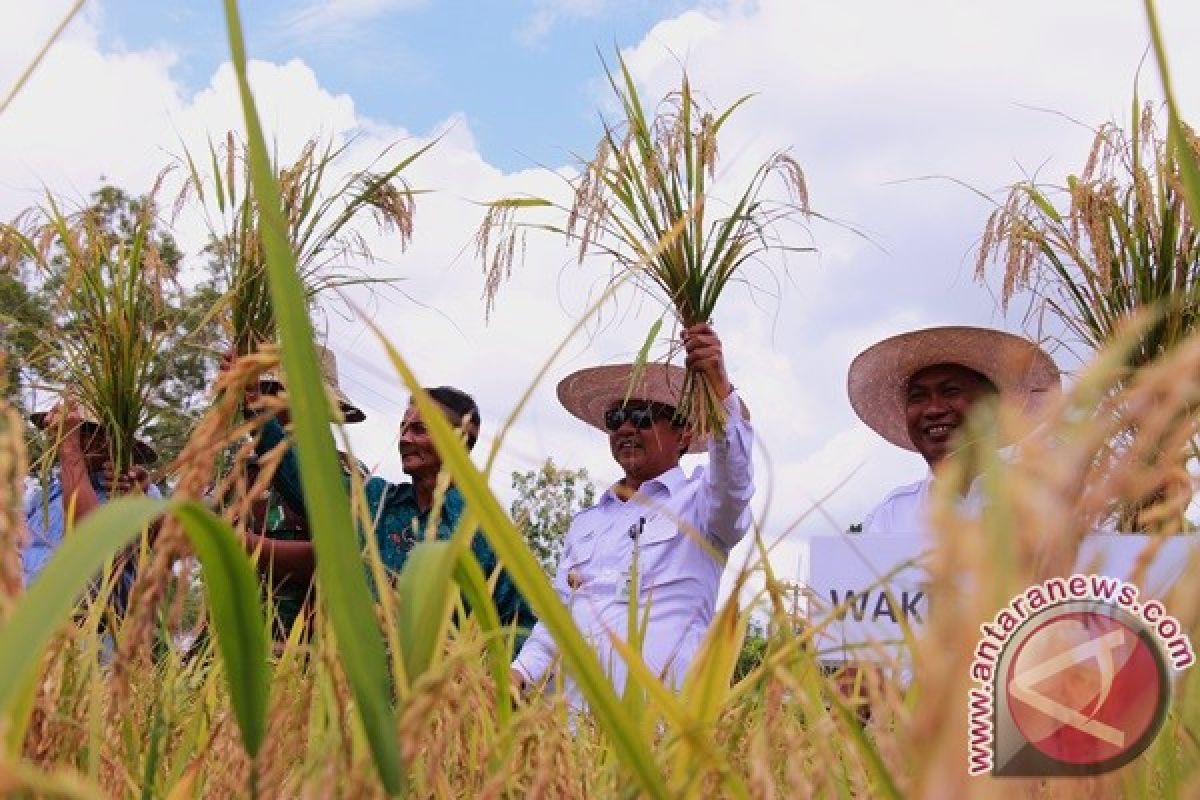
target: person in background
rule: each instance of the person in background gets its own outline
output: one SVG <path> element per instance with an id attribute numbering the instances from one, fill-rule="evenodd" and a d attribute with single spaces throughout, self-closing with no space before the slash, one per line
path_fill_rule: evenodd
<path id="1" fill-rule="evenodd" d="M 449 539 L 466 509 L 462 494 L 452 483 L 446 490 L 436 519 L 431 519 L 442 461 L 416 405 L 410 401 L 400 425 L 399 448 L 401 467 L 410 480 L 396 484 L 376 475 L 367 475 L 363 483 L 369 518 L 374 522 L 374 534 L 384 566 L 394 575 L 402 571 L 412 548 L 429 533 L 440 539 Z M 536 621 L 531 610 L 503 568 L 483 533 L 476 531 L 471 540 L 471 551 L 487 577 L 500 570 L 494 584 L 493 597 L 502 624 L 515 624 L 519 631 L 527 631 Z M 468 449 L 473 447 L 480 431 L 481 415 L 475 400 L 466 392 L 448 385 L 425 390 L 441 409 L 447 420 L 464 435 Z M 278 571 L 311 576 L 315 571 L 315 550 L 310 540 L 289 541 L 262 539 L 262 551 Z M 307 516 L 296 453 L 290 446 L 280 461 L 270 484 L 285 504 L 306 520 Z M 277 417 L 264 422 L 255 451 L 261 458 L 288 440 L 285 429 Z M 246 404 L 253 408 L 254 398 L 249 396 Z"/>
<path id="2" fill-rule="evenodd" d="M 21 554 L 23 577 L 26 587 L 33 583 L 71 530 L 113 496 L 136 493 L 160 499 L 161 494 L 150 478 L 146 467 L 157 459 L 156 450 L 143 440 L 135 440 L 131 456 L 132 465 L 115 473 L 108 438 L 101 424 L 91 415 L 82 411 L 69 399 L 63 399 L 53 410 L 30 415 L 35 426 L 57 437 L 55 451 L 56 464 L 46 484 L 33 484 L 25 499 L 25 518 L 28 536 Z M 135 565 L 127 552 L 112 593 L 110 605 L 119 615 L 124 613 L 135 573 Z"/>
<path id="3" fill-rule="evenodd" d="M 311 536 L 304 513 L 288 504 L 272 484 L 262 495 L 254 500 L 244 534 L 244 544 L 251 553 L 261 552 L 262 556 L 257 563 L 260 570 L 271 583 L 270 595 L 274 608 L 272 634 L 277 641 L 285 641 L 299 617 L 303 616 L 309 625 L 305 630 L 311 630 L 314 561 L 311 557 Z M 329 348 L 319 347 L 319 360 L 327 389 L 337 400 L 344 424 L 355 424 L 366 420 L 366 415 L 340 388 L 336 357 Z M 286 389 L 278 371 L 270 371 L 259 378 L 257 392 L 262 395 L 279 395 Z M 255 455 L 246 466 L 248 486 L 256 483 L 260 467 Z M 361 478 L 366 478 L 366 470 L 340 452 L 344 470 L 358 469 Z M 280 425 L 287 426 L 291 420 L 286 409 L 275 414 Z M 286 545 L 279 542 L 301 542 L 307 544 L 296 546 Z"/>

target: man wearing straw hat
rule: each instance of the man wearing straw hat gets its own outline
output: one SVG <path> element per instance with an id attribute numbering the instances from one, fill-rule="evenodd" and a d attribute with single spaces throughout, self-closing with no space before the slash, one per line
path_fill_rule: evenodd
<path id="1" fill-rule="evenodd" d="M 271 580 L 274 615 L 272 630 L 276 639 L 283 640 L 287 638 L 299 616 L 311 613 L 311 589 L 314 566 L 312 555 L 311 537 L 304 514 L 286 502 L 281 493 L 272 486 L 253 503 L 245 534 L 247 549 L 265 554 L 258 564 Z M 337 401 L 345 424 L 355 424 L 366 420 L 366 415 L 340 388 L 336 357 L 330 349 L 322 346 L 318 350 L 321 370 L 327 390 Z M 264 395 L 279 395 L 285 388 L 278 370 L 270 370 L 259 377 L 258 393 Z M 367 471 L 339 451 L 344 470 L 358 469 L 363 478 Z M 256 458 L 248 466 L 247 482 L 252 486 L 257 478 L 259 466 Z M 285 409 L 275 415 L 281 425 L 288 425 L 289 413 Z M 300 544 L 278 544 L 281 542 L 295 542 Z"/>
<path id="2" fill-rule="evenodd" d="M 729 415 L 724 434 L 702 443 L 694 437 L 687 422 L 675 416 L 684 382 L 684 368 L 648 363 L 640 376 L 631 364 L 586 368 L 565 378 L 558 386 L 558 398 L 571 414 L 607 434 L 610 451 L 624 476 L 601 496 L 596 505 L 576 515 L 567 533 L 553 585 L 570 609 L 575 623 L 595 648 L 614 685 L 623 686 L 626 667 L 611 643 L 612 635 L 626 640 L 631 603 L 638 619 L 649 608 L 641 655 L 651 670 L 678 688 L 714 616 L 718 584 L 729 551 L 740 541 L 750 526 L 749 504 L 754 492 L 751 458 L 753 436 L 748 417 L 727 375 L 720 339 L 710 326 L 700 324 L 682 331 L 687 367 L 702 372 Z M 512 679 L 519 688 L 541 681 L 551 673 L 558 647 L 546 628 L 539 623 L 513 663 Z M 708 451 L 709 463 L 688 477 L 678 464 L 683 453 Z M 575 687 L 567 683 L 573 706 L 582 704 Z"/>
<path id="3" fill-rule="evenodd" d="M 162 495 L 150 480 L 146 466 L 158 459 L 155 450 L 144 441 L 135 440 L 132 455 L 133 464 L 119 475 L 114 475 L 108 439 L 102 426 L 93 415 L 79 409 L 72 400 L 64 399 L 52 411 L 32 413 L 31 419 L 35 426 L 57 437 L 55 451 L 58 465 L 46 486 L 36 485 L 25 497 L 25 510 L 28 538 L 22 552 L 23 578 L 27 587 L 38 576 L 62 541 L 68 530 L 80 522 L 113 495 L 127 494 L 136 491 L 156 498 Z M 114 590 L 114 602 L 118 612 L 123 612 L 133 577 L 132 564 L 128 564 Z"/>
<path id="4" fill-rule="evenodd" d="M 863 532 L 926 533 L 930 487 L 938 464 L 957 446 L 958 433 L 972 407 L 983 397 L 995 396 L 1031 411 L 1060 386 L 1060 372 L 1049 355 L 1028 339 L 997 330 L 974 327 L 951 326 L 925 329 L 901 334 L 875 344 L 857 356 L 848 370 L 848 391 L 851 404 L 862 421 L 894 445 L 920 453 L 929 467 L 929 473 L 922 479 L 895 489 L 868 515 L 863 525 Z"/>
<path id="5" fill-rule="evenodd" d="M 894 445 L 920 454 L 930 470 L 921 480 L 894 488 L 867 516 L 861 530 L 865 533 L 915 534 L 930 539 L 928 512 L 931 488 L 938 467 L 961 443 L 960 431 L 975 404 L 986 398 L 999 398 L 1032 412 L 1060 383 L 1059 371 L 1050 356 L 1029 340 L 999 330 L 949 325 L 899 334 L 870 346 L 853 360 L 848 372 L 848 394 L 853 408 L 862 421 Z M 828 665 L 839 668 L 837 683 L 844 695 L 854 699 L 860 675 L 872 675 L 875 682 L 883 681 L 880 666 L 865 667 L 861 662 Z M 979 506 L 973 488 L 961 502 L 967 507 Z M 870 704 L 860 707 L 860 720 L 870 718 Z M 906 664 L 899 679 L 905 684 L 912 675 Z"/>

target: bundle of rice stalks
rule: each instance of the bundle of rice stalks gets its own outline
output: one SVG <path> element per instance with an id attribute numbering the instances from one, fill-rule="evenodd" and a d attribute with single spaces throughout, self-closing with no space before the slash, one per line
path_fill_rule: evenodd
<path id="1" fill-rule="evenodd" d="M 1200 318 L 1200 232 L 1187 205 L 1181 161 L 1160 130 L 1149 103 L 1140 109 L 1136 99 L 1129 129 L 1110 123 L 1099 127 L 1081 173 L 1067 176 L 1064 186 L 1045 186 L 1028 179 L 1012 186 L 1005 202 L 988 219 L 977 261 L 977 277 L 983 279 L 989 262 L 1003 265 L 1001 301 L 1005 309 L 1015 295 L 1027 290 L 1033 293 L 1035 309 L 1049 312 L 1089 349 L 1098 349 L 1112 340 L 1119 327 L 1138 311 L 1150 311 L 1159 315 L 1130 354 L 1130 367 L 1142 366 L 1176 345 L 1192 331 Z M 1185 145 L 1194 156 L 1200 155 L 1200 141 L 1188 131 Z"/>
<path id="2" fill-rule="evenodd" d="M 684 73 L 679 89 L 669 94 L 652 117 L 648 114 L 624 60 L 618 57 L 620 74 L 605 70 L 623 113 L 618 123 L 606 123 L 595 154 L 571 185 L 575 197 L 567 209 L 543 198 L 521 197 L 493 201 L 476 237 L 477 251 L 485 263 L 487 300 L 490 309 L 501 281 L 510 274 L 524 231 L 516 213 L 526 208 L 556 208 L 566 215 L 565 223 L 539 226 L 561 234 L 577 246 L 580 263 L 588 254 L 610 258 L 618 275 L 627 272 L 672 309 L 681 327 L 710 322 L 722 291 L 746 265 L 773 249 L 796 251 L 779 240 L 777 226 L 790 218 L 811 216 L 803 169 L 788 152 L 777 152 L 757 167 L 727 210 L 715 211 L 716 199 L 709 184 L 716 179 L 719 135 L 728 119 L 750 96 L 744 96 L 722 111 L 705 109 Z M 703 377 L 689 372 L 679 413 L 690 417 L 698 435 L 724 431 L 724 410 Z M 780 203 L 760 197 L 770 178 L 781 178 L 789 201 Z"/>
<path id="3" fill-rule="evenodd" d="M 378 167 L 389 155 L 391 147 L 384 151 L 369 168 L 345 173 L 336 164 L 353 141 L 337 147 L 314 140 L 308 141 L 295 161 L 287 166 L 271 165 L 280 183 L 287 240 L 296 258 L 307 301 L 312 304 L 321 292 L 353 284 L 385 282 L 351 266 L 350 261 L 371 262 L 374 258 L 364 236 L 349 224 L 369 212 L 380 233 L 396 233 L 403 247 L 411 240 L 415 193 L 398 175 L 435 143 L 430 143 L 397 162 Z M 184 203 L 193 192 L 203 206 L 212 241 L 209 248 L 224 290 L 228 315 L 226 321 L 232 343 L 239 354 L 251 353 L 259 343 L 276 341 L 276 316 L 270 305 L 260 207 L 251 189 L 246 150 L 229 132 L 221 148 L 209 143 L 210 174 L 204 178 L 189 152 L 185 157 L 189 179 L 178 203 Z"/>
<path id="4" fill-rule="evenodd" d="M 38 269 L 46 286 L 57 288 L 58 301 L 49 330 L 41 331 L 42 353 L 38 370 L 66 390 L 106 431 L 111 459 L 118 470 L 134 463 L 135 435 L 153 417 L 155 392 L 164 380 L 165 361 L 157 357 L 174 331 L 174 308 L 169 300 L 178 289 L 172 240 L 158 236 L 155 197 L 163 179 L 161 174 L 151 192 L 139 200 L 127 201 L 122 194 L 97 193 L 97 202 L 75 213 L 66 213 L 52 195 L 43 206 L 27 209 L 6 230 L 7 241 L 17 244 L 8 252 Z"/>

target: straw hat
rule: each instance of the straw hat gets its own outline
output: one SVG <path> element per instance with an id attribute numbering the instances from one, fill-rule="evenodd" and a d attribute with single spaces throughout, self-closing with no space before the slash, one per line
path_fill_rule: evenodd
<path id="1" fill-rule="evenodd" d="M 363 422 L 366 417 L 364 412 L 352 402 L 339 386 L 336 358 L 332 350 L 320 345 L 318 349 L 321 370 L 327 389 L 336 397 L 346 424 Z M 275 394 L 285 388 L 281 374 L 274 369 L 263 373 L 259 380 L 260 391 L 266 394 Z"/>
<path id="2" fill-rule="evenodd" d="M 940 364 L 959 364 L 984 375 L 995 385 L 1004 399 L 1020 403 L 1026 412 L 1034 411 L 1051 392 L 1060 389 L 1060 373 L 1050 356 L 1028 339 L 1001 331 L 974 327 L 950 326 L 925 329 L 901 334 L 879 342 L 858 355 L 850 365 L 847 384 L 850 403 L 861 420 L 890 442 L 905 449 L 915 450 L 907 431 L 905 411 L 905 393 L 910 376 L 924 368 Z"/>
<path id="3" fill-rule="evenodd" d="M 686 372 L 682 367 L 658 363 L 651 363 L 645 365 L 636 383 L 632 383 L 634 364 L 608 365 L 583 369 L 569 375 L 558 384 L 557 395 L 563 406 L 573 415 L 584 422 L 607 433 L 604 423 L 605 412 L 623 402 L 626 398 L 659 403 L 674 407 L 679 405 Z M 706 451 L 706 442 L 695 436 L 687 452 L 698 453 Z"/>
<path id="4" fill-rule="evenodd" d="M 140 438 L 134 438 L 133 457 L 135 463 L 141 465 L 148 465 L 154 463 L 158 457 L 156 450 L 149 444 Z M 104 426 L 89 409 L 80 406 L 77 412 L 82 420 L 81 431 L 89 432 L 89 436 L 98 433 Z M 47 418 L 50 412 L 45 411 L 30 413 L 30 420 L 34 426 L 40 430 L 45 430 Z"/>

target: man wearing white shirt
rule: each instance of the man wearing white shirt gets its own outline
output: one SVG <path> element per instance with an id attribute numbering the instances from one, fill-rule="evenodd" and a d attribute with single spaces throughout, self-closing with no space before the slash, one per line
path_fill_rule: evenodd
<path id="1" fill-rule="evenodd" d="M 879 342 L 856 357 L 849 368 L 848 391 L 852 405 L 859 417 L 880 435 L 897 446 L 920 453 L 930 470 L 922 480 L 893 489 L 866 517 L 862 531 L 928 534 L 927 512 L 930 488 L 938 465 L 958 444 L 958 433 L 975 403 L 990 394 L 1020 404 L 1029 412 L 1060 385 L 1060 374 L 1051 357 L 1031 341 L 1002 331 L 971 327 L 940 327 L 909 332 Z"/>
<path id="2" fill-rule="evenodd" d="M 1017 403 L 1029 412 L 1060 386 L 1060 374 L 1051 357 L 1029 340 L 998 330 L 953 325 L 903 333 L 872 345 L 855 358 L 848 371 L 848 394 L 853 408 L 862 421 L 894 445 L 920 454 L 929 468 L 924 478 L 895 488 L 866 516 L 861 532 L 915 534 L 932 543 L 928 516 L 930 495 L 939 464 L 960 445 L 960 430 L 978 401 L 990 396 Z M 855 698 L 863 672 L 860 662 L 832 661 L 830 667 L 839 666 L 837 682 L 845 696 Z M 963 507 L 978 510 L 982 502 L 975 482 L 959 502 Z M 902 656 L 899 683 L 906 686 L 911 678 L 911 668 Z M 877 665 L 867 672 L 880 681 L 881 671 Z M 864 719 L 870 716 L 869 706 L 863 705 L 859 712 Z"/>
<path id="3" fill-rule="evenodd" d="M 679 687 L 714 615 L 718 584 L 729 552 L 751 526 L 749 504 L 754 492 L 751 457 L 753 435 L 745 409 L 728 378 L 720 340 L 709 325 L 697 325 L 682 331 L 687 367 L 703 373 L 728 414 L 724 434 L 699 442 L 686 422 L 676 417 L 685 370 L 651 363 L 637 376 L 631 364 L 590 368 L 574 373 L 559 384 L 558 398 L 572 415 L 607 433 L 611 453 L 625 475 L 592 506 L 576 516 L 566 535 L 554 585 L 581 632 L 593 646 L 615 686 L 623 686 L 627 671 L 610 638 L 628 639 L 629 603 L 637 602 L 638 616 L 649 606 L 642 656 L 649 668 L 673 686 Z M 522 687 L 542 681 L 554 672 L 559 650 L 546 628 L 539 622 L 513 663 L 513 682 Z M 709 463 L 689 476 L 678 466 L 682 454 L 708 451 Z M 567 690 L 573 706 L 582 705 L 577 691 L 568 679 Z"/>

